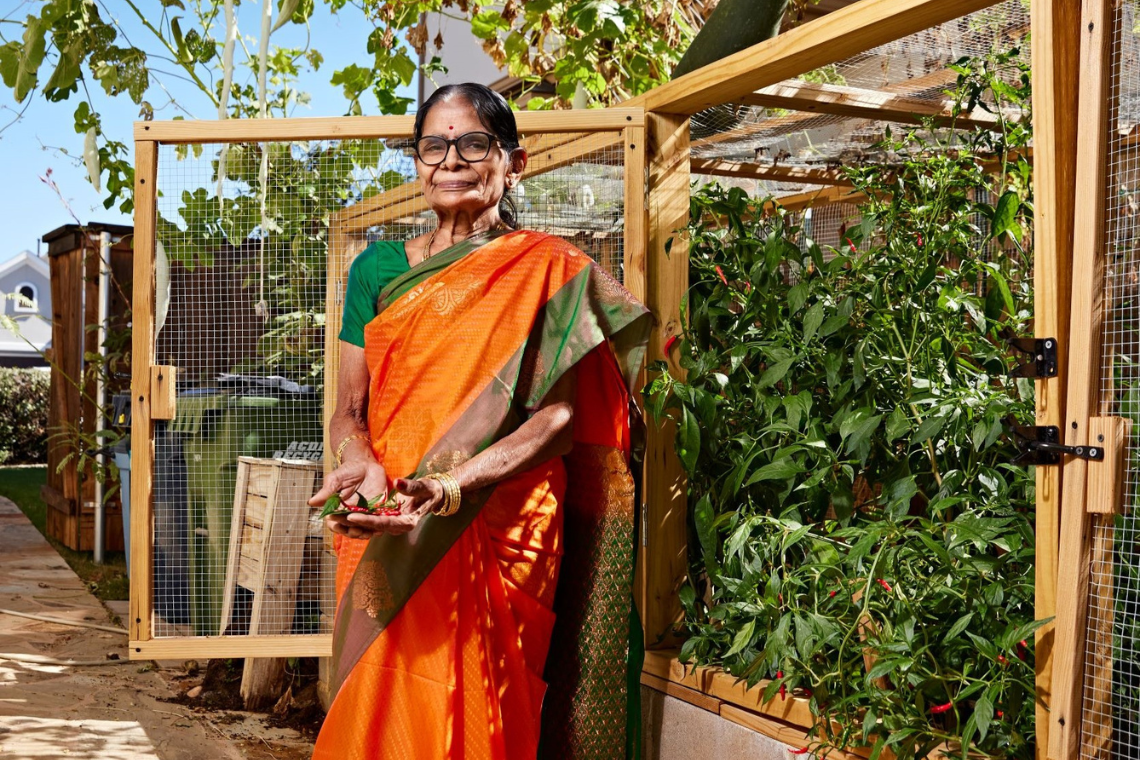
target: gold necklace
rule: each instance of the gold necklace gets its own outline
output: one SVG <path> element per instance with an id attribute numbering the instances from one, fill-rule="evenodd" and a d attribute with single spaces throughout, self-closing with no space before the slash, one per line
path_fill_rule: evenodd
<path id="1" fill-rule="evenodd" d="M 431 248 L 434 242 L 436 234 L 439 230 L 438 226 L 430 235 L 422 257 L 424 261 L 432 256 Z M 501 220 L 485 230 L 475 234 L 479 235 L 501 230 L 507 229 L 508 225 Z M 474 237 L 477 235 L 472 235 L 469 237 Z"/>

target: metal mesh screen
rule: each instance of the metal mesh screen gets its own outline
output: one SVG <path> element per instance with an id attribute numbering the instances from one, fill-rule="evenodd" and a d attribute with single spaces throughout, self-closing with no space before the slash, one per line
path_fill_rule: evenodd
<path id="1" fill-rule="evenodd" d="M 1140 425 L 1136 425 L 1128 442 L 1123 515 L 1094 521 L 1093 556 L 1090 577 L 1082 725 L 1082 757 L 1107 757 L 1104 748 L 1111 744 L 1111 758 L 1134 758 L 1140 756 L 1140 607 L 1140 448 L 1137 444 Z M 1105 224 L 1104 335 L 1100 394 L 1102 414 L 1129 418 L 1140 424 L 1140 302 L 1137 297 L 1140 272 L 1140 149 L 1134 136 L 1140 115 L 1140 32 L 1137 0 L 1117 3 L 1110 80 L 1110 135 L 1114 135 L 1107 159 L 1107 198 Z"/>
<path id="2" fill-rule="evenodd" d="M 354 257 L 377 240 L 403 241 L 434 228 L 434 215 L 424 202 L 407 139 L 160 145 L 157 182 L 155 351 L 158 363 L 178 368 L 176 419 L 155 422 L 153 489 L 153 637 L 300 636 L 331 633 L 335 607 L 335 557 L 315 509 L 307 504 L 324 474 L 327 386 L 335 386 L 340 321 L 348 269 Z M 513 196 L 521 227 L 554 233 L 579 246 L 621 280 L 623 256 L 624 142 L 616 132 L 526 135 L 530 164 Z"/>
<path id="3" fill-rule="evenodd" d="M 946 90 L 954 88 L 957 74 L 948 67 L 962 57 L 981 57 L 1020 46 L 1021 58 L 1028 59 L 1029 8 L 1026 0 L 1010 0 L 869 50 L 775 87 L 783 93 L 801 89 L 830 88 L 825 99 L 829 104 L 892 96 L 933 103 L 947 100 Z M 831 113 L 821 104 L 818 112 L 729 103 L 700 113 L 692 117 L 692 157 L 786 168 L 824 169 L 853 164 L 890 162 L 895 158 L 874 147 L 882 141 L 888 122 Z M 776 196 L 799 193 L 810 187 L 810 178 L 799 184 L 786 180 L 772 190 Z M 942 141 L 952 133 L 942 130 Z M 1010 76 L 1017 76 L 1011 64 Z"/>

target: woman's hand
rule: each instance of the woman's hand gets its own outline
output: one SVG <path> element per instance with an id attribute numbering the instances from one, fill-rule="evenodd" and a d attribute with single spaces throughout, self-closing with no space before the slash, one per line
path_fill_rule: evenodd
<path id="1" fill-rule="evenodd" d="M 310 506 L 321 507 L 334 493 L 339 495 L 343 503 L 351 503 L 358 498 L 365 500 L 379 496 L 383 500 L 387 498 L 388 490 L 387 476 L 384 467 L 373 459 L 369 461 L 353 460 L 345 463 L 325 476 L 321 489 L 308 502 Z M 325 519 L 329 527 L 334 533 L 349 535 L 343 525 L 343 521 L 338 521 L 337 516 L 331 516 Z"/>
<path id="2" fill-rule="evenodd" d="M 401 514 L 390 515 L 357 513 L 330 516 L 326 518 L 331 531 L 355 538 L 369 538 L 376 533 L 387 533 L 398 535 L 409 532 L 415 528 L 424 515 L 441 505 L 444 500 L 443 487 L 439 482 L 431 479 L 408 480 L 402 479 L 396 481 L 396 502 Z"/>

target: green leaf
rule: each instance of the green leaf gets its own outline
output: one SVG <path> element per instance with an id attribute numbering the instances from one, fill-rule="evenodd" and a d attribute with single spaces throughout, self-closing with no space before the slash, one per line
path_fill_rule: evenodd
<path id="1" fill-rule="evenodd" d="M 38 70 L 44 58 L 46 50 L 46 41 L 45 36 L 49 29 L 49 25 L 39 18 L 29 15 L 26 19 L 23 38 L 14 90 L 14 96 L 17 102 L 22 102 L 35 87 L 37 82 Z"/>
<path id="2" fill-rule="evenodd" d="M 806 301 L 809 291 L 809 287 L 807 283 L 801 282 L 792 287 L 788 293 L 789 314 L 793 315 L 799 311 Z"/>
<path id="3" fill-rule="evenodd" d="M 991 226 L 991 238 L 998 239 L 1006 233 L 1021 243 L 1021 228 L 1017 219 L 1017 214 L 1020 207 L 1020 199 L 1014 191 L 1008 190 L 1001 196 L 995 208 Z"/>
<path id="4" fill-rule="evenodd" d="M 701 550 L 706 569 L 710 577 L 715 579 L 719 571 L 719 567 L 716 556 L 718 545 L 715 523 L 716 516 L 712 507 L 709 495 L 704 494 L 694 508 L 694 521 Z"/>
<path id="5" fill-rule="evenodd" d="M 768 367 L 762 375 L 758 382 L 759 387 L 763 388 L 772 386 L 779 382 L 787 373 L 797 358 L 793 357 L 778 362 Z"/>
<path id="6" fill-rule="evenodd" d="M 787 480 L 804 471 L 804 468 L 789 457 L 774 461 L 762 467 L 753 474 L 745 484 L 745 488 L 760 482 L 772 480 Z"/>
<path id="7" fill-rule="evenodd" d="M 510 24 L 495 10 L 484 8 L 471 17 L 471 29 L 475 36 L 481 39 L 488 40 L 496 38 L 500 30 L 506 30 L 510 28 Z"/>
<path id="8" fill-rule="evenodd" d="M 862 446 L 870 437 L 878 427 L 882 419 L 883 415 L 875 415 L 860 421 L 851 429 L 849 437 L 846 440 L 846 450 L 849 452 L 854 452 Z"/>
<path id="9" fill-rule="evenodd" d="M 894 658 L 888 659 L 881 659 L 875 662 L 866 677 L 867 683 L 873 683 L 876 679 L 887 676 L 895 671 L 899 663 L 899 659 Z"/>
<path id="10" fill-rule="evenodd" d="M 809 308 L 804 317 L 803 322 L 803 340 L 806 342 L 810 341 L 823 322 L 824 316 L 824 308 L 822 303 L 818 302 Z"/>
<path id="11" fill-rule="evenodd" d="M 737 632 L 733 639 L 733 643 L 731 647 L 724 655 L 726 659 L 743 651 L 751 642 L 756 626 L 756 619 L 754 618 L 743 625 Z"/>
<path id="12" fill-rule="evenodd" d="M 994 716 L 994 707 L 988 691 L 977 700 L 975 705 L 973 714 L 981 741 L 984 741 Z"/>
<path id="13" fill-rule="evenodd" d="M 838 314 L 828 318 L 823 324 L 820 330 L 820 336 L 826 337 L 831 335 L 843 327 L 847 325 L 850 319 L 849 315 L 842 314 Z"/>
<path id="14" fill-rule="evenodd" d="M 885 429 L 886 439 L 888 443 L 893 442 L 905 434 L 910 427 L 910 422 L 905 412 L 901 406 L 897 406 L 888 418 L 886 424 Z"/>
<path id="15" fill-rule="evenodd" d="M 695 417 L 687 407 L 682 407 L 682 419 L 679 427 L 677 443 L 678 447 L 678 454 L 683 464 L 691 474 L 695 469 L 698 457 L 700 452 L 701 440 L 699 425 Z"/>
<path id="16" fill-rule="evenodd" d="M 921 443 L 933 437 L 939 433 L 948 420 L 948 416 L 932 416 L 922 422 L 911 439 L 911 443 Z"/>
<path id="17" fill-rule="evenodd" d="M 948 644 L 962 633 L 969 625 L 973 617 L 972 611 L 962 616 L 956 621 L 942 638 L 942 644 Z"/>

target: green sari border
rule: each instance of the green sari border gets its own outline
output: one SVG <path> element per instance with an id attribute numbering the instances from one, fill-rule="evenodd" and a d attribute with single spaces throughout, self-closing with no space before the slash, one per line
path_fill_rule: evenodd
<path id="1" fill-rule="evenodd" d="M 378 315 L 411 289 L 421 282 L 442 271 L 487 244 L 516 230 L 494 230 L 480 234 L 459 242 L 424 260 L 392 280 L 381 290 L 377 302 Z"/>

